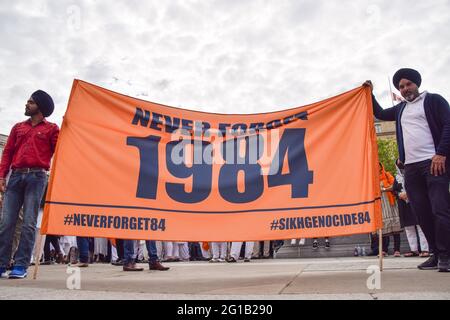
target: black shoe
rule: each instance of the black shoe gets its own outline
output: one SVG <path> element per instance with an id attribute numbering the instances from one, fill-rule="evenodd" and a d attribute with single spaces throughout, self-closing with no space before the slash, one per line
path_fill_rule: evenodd
<path id="1" fill-rule="evenodd" d="M 124 265 L 124 261 L 122 260 L 115 260 L 117 261 L 111 262 L 112 265 L 117 266 L 122 266 Z"/>
<path id="2" fill-rule="evenodd" d="M 330 243 L 327 239 L 325 242 L 325 247 L 327 250 L 330 249 Z"/>
<path id="3" fill-rule="evenodd" d="M 236 263 L 237 262 L 235 258 L 231 257 L 226 261 L 229 263 Z"/>
<path id="4" fill-rule="evenodd" d="M 438 260 L 436 256 L 437 255 L 432 255 L 428 260 L 418 266 L 419 269 L 422 270 L 436 270 L 438 267 Z"/>
<path id="5" fill-rule="evenodd" d="M 439 256 L 438 262 L 438 266 L 439 272 L 450 272 L 450 269 L 449 258 L 447 255 L 443 255 L 443 254 Z"/>
<path id="6" fill-rule="evenodd" d="M 317 250 L 318 248 L 318 241 L 313 241 L 313 245 L 312 246 L 313 250 Z"/>

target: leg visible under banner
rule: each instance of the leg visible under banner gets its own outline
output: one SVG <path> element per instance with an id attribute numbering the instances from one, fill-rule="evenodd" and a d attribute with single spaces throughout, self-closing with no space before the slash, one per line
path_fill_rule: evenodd
<path id="1" fill-rule="evenodd" d="M 384 258 L 383 251 L 383 238 L 382 229 L 379 229 L 379 265 L 380 271 L 383 271 L 383 256 Z"/>

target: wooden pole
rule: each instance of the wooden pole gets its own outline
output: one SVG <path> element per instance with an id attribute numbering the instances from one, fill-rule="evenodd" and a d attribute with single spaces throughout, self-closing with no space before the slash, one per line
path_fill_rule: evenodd
<path id="1" fill-rule="evenodd" d="M 380 271 L 383 271 L 383 256 L 384 258 L 383 251 L 383 240 L 382 229 L 379 229 L 379 265 Z"/>
<path id="2" fill-rule="evenodd" d="M 35 264 L 33 272 L 33 280 L 36 280 L 37 278 L 38 270 L 39 268 L 40 258 L 42 254 L 42 244 L 43 240 L 45 243 L 46 235 L 43 235 L 39 234 L 37 238 L 37 245 L 36 249 L 34 253 L 35 253 L 34 258 L 35 256 Z"/>

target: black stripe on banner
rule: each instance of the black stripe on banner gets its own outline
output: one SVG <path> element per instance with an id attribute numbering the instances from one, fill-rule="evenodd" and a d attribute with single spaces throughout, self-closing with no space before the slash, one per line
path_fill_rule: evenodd
<path id="1" fill-rule="evenodd" d="M 62 202 L 46 201 L 45 204 L 60 205 L 87 207 L 107 208 L 120 209 L 124 209 L 143 210 L 152 211 L 171 212 L 178 213 L 201 214 L 234 214 L 256 212 L 263 212 L 286 211 L 294 211 L 312 209 L 321 209 L 332 208 L 351 207 L 358 206 L 367 204 L 371 204 L 381 199 L 382 198 L 377 198 L 372 201 L 363 202 L 351 204 L 342 204 L 322 206 L 299 207 L 291 208 L 260 209 L 247 210 L 231 211 L 199 211 L 179 210 L 175 210 L 156 208 L 147 207 L 127 206 L 109 205 L 99 204 L 88 204 L 76 203 Z"/>

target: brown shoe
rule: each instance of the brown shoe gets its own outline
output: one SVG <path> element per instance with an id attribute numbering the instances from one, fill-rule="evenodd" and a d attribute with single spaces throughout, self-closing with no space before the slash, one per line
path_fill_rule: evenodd
<path id="1" fill-rule="evenodd" d="M 142 271 L 145 269 L 137 267 L 135 263 L 128 263 L 123 266 L 123 271 Z"/>
<path id="2" fill-rule="evenodd" d="M 155 262 L 149 263 L 149 270 L 168 271 L 167 270 L 171 269 L 169 267 L 165 267 L 158 261 Z"/>

